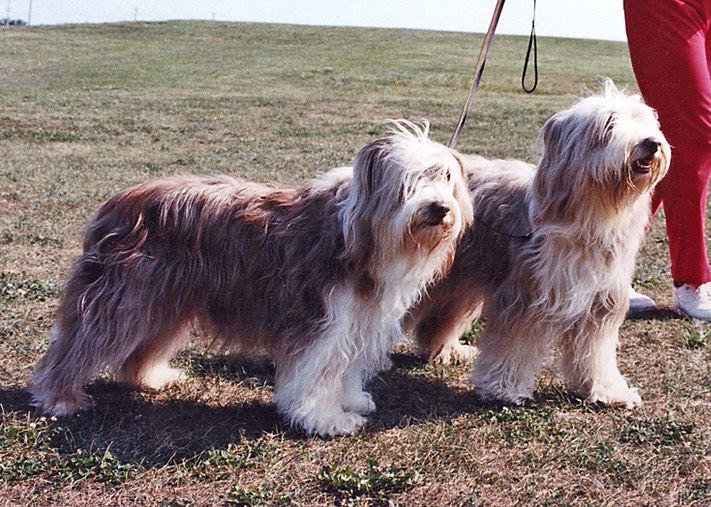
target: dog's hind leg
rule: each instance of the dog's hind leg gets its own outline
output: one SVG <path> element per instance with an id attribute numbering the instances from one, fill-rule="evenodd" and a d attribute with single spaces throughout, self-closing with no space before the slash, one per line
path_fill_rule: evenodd
<path id="1" fill-rule="evenodd" d="M 115 336 L 120 326 L 113 316 L 121 305 L 122 293 L 120 289 L 111 290 L 113 281 L 101 276 L 101 271 L 89 256 L 81 260 L 64 288 L 58 309 L 56 321 L 47 351 L 40 360 L 32 376 L 29 389 L 33 396 L 32 403 L 42 411 L 54 415 L 67 415 L 89 407 L 92 399 L 82 390 L 88 381 L 110 363 L 112 358 L 122 353 L 123 345 Z"/>
<path id="2" fill-rule="evenodd" d="M 618 325 L 609 322 L 601 326 L 594 323 L 579 326 L 567 334 L 561 342 L 561 366 L 569 388 L 573 393 L 591 403 L 599 403 L 610 406 L 618 406 L 631 409 L 642 405 L 641 398 L 635 388 L 630 388 L 626 380 L 619 371 L 617 364 L 616 350 L 618 342 Z"/>
<path id="3" fill-rule="evenodd" d="M 53 331 L 48 350 L 42 358 L 31 378 L 31 384 L 29 388 L 32 395 L 32 404 L 42 412 L 57 416 L 68 415 L 89 408 L 92 403 L 91 397 L 84 392 L 84 385 L 101 369 L 100 362 L 96 360 L 96 355 L 90 351 L 76 346 L 76 330 L 68 330 L 56 325 Z"/>
<path id="4" fill-rule="evenodd" d="M 167 356 L 175 350 L 174 341 L 176 326 L 161 323 L 179 322 L 174 311 L 165 311 L 172 306 L 152 290 L 145 290 L 146 277 L 128 276 L 124 270 L 110 266 L 102 266 L 90 255 L 86 255 L 80 262 L 65 286 L 57 313 L 57 319 L 48 350 L 41 360 L 32 378 L 33 403 L 42 410 L 55 415 L 66 415 L 90 407 L 91 399 L 83 390 L 84 386 L 106 366 L 119 373 L 119 377 L 133 383 L 146 380 L 154 384 L 165 383 L 166 377 L 175 374 L 158 365 L 165 365 Z"/>
<path id="5" fill-rule="evenodd" d="M 155 389 L 159 389 L 185 378 L 185 373 L 180 369 L 170 367 L 168 363 L 182 345 L 187 342 L 187 331 L 185 326 L 173 324 L 154 331 L 141 340 L 139 344 L 118 368 L 116 380 L 134 385 L 140 385 Z"/>
<path id="6" fill-rule="evenodd" d="M 412 310 L 413 314 L 406 317 L 405 326 L 411 328 L 413 339 L 420 353 L 430 362 L 445 364 L 472 364 L 477 354 L 476 347 L 461 343 L 460 338 L 466 332 L 473 321 L 481 315 L 481 303 L 469 301 L 469 298 L 449 298 L 439 294 L 436 300 L 425 299 L 419 306 Z"/>

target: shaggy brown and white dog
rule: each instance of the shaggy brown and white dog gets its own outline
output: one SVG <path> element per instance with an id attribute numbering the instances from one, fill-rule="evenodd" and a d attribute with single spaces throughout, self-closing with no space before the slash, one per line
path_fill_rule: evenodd
<path id="1" fill-rule="evenodd" d="M 460 243 L 454 263 L 446 279 L 437 283 L 411 312 L 406 322 L 422 352 L 431 359 L 473 361 L 477 349 L 459 343 L 459 337 L 483 308 L 485 321 L 472 378 L 482 399 L 497 399 L 518 404 L 531 397 L 535 374 L 546 358 L 551 345 L 559 345 L 562 370 L 570 390 L 585 400 L 630 408 L 641 404 L 641 399 L 619 372 L 616 360 L 619 327 L 625 318 L 635 257 L 649 219 L 650 190 L 667 172 L 671 151 L 659 128 L 654 111 L 642 103 L 638 96 L 627 96 L 608 82 L 602 95 L 585 98 L 567 110 L 555 114 L 542 128 L 543 155 L 537 168 L 518 161 L 493 161 L 474 156 L 463 157 L 474 202 L 475 221 Z"/>
<path id="2" fill-rule="evenodd" d="M 455 152 L 427 139 L 427 130 L 400 121 L 392 136 L 371 142 L 358 152 L 352 168 L 337 169 L 302 186 L 274 186 L 220 178 L 176 177 L 141 184 L 115 195 L 102 206 L 86 231 L 83 250 L 62 293 L 51 342 L 31 381 L 35 405 L 54 415 L 70 414 L 91 404 L 83 386 L 108 365 L 120 381 L 158 388 L 181 377 L 181 372 L 168 366 L 168 361 L 185 342 L 190 329 L 198 324 L 224 346 L 242 353 L 267 353 L 276 363 L 275 400 L 278 410 L 293 424 L 323 436 L 355 433 L 375 406 L 363 383 L 386 363 L 390 344 L 401 336 L 400 320 L 428 283 L 449 269 L 458 238 L 471 219 L 471 202 L 461 161 Z"/>

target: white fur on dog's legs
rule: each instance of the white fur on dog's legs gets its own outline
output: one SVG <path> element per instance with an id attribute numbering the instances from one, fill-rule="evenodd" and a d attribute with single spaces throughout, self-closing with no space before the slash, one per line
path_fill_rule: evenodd
<path id="1" fill-rule="evenodd" d="M 353 364 L 347 373 L 344 379 L 344 395 L 342 407 L 346 412 L 353 412 L 364 415 L 374 412 L 376 410 L 376 406 L 373 400 L 372 395 L 363 389 L 364 380 L 363 377 L 363 368 Z"/>
<path id="2" fill-rule="evenodd" d="M 616 351 L 618 340 L 616 327 L 609 329 L 605 329 L 595 332 L 589 329 L 584 332 L 577 333 L 575 337 L 568 337 L 563 341 L 561 358 L 562 368 L 571 391 L 589 402 L 632 409 L 641 406 L 642 400 L 636 389 L 630 387 L 625 379 L 619 371 L 617 364 Z"/>
<path id="3" fill-rule="evenodd" d="M 151 368 L 144 372 L 140 382 L 144 386 L 154 389 L 161 389 L 171 384 L 184 380 L 186 376 L 185 372 L 181 369 L 169 367 L 167 362 L 152 365 Z"/>
<path id="4" fill-rule="evenodd" d="M 528 340 L 522 340 L 517 336 L 508 336 L 496 335 L 485 331 L 479 345 L 479 353 L 472 376 L 472 380 L 478 391 L 479 396 L 484 400 L 499 400 L 520 405 L 533 398 L 532 393 L 535 374 L 544 361 L 547 353 L 547 344 L 545 340 L 532 334 Z"/>
<path id="5" fill-rule="evenodd" d="M 303 427 L 306 432 L 324 437 L 356 434 L 368 420 L 358 413 L 344 410 L 344 406 L 352 404 L 353 398 L 348 398 L 347 391 L 354 392 L 353 387 L 344 385 L 349 365 L 343 363 L 347 360 L 338 350 L 337 339 L 332 336 L 324 336 L 313 346 L 295 358 L 289 357 L 281 364 L 277 363 L 277 375 L 274 393 L 274 398 L 278 411 L 286 416 L 292 425 Z M 357 382 L 358 391 L 362 393 L 362 384 L 358 379 L 350 378 L 351 383 Z M 365 404 L 359 400 L 361 407 Z"/>
<path id="6" fill-rule="evenodd" d="M 474 346 L 461 343 L 458 338 L 445 344 L 442 349 L 431 361 L 434 363 L 449 365 L 462 365 L 473 364 L 478 354 L 478 349 Z"/>
<path id="7" fill-rule="evenodd" d="M 278 410 L 283 413 L 292 425 L 303 427 L 306 432 L 312 434 L 317 434 L 324 438 L 339 435 L 352 435 L 358 432 L 368 419 L 354 412 L 346 412 L 342 407 L 344 403 L 343 396 L 342 378 L 325 371 L 319 373 L 318 380 L 304 378 L 298 368 L 289 368 L 288 372 L 283 372 L 275 387 L 274 399 Z"/>

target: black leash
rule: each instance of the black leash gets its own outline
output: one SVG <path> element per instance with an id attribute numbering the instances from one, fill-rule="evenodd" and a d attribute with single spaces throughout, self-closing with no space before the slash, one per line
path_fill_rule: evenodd
<path id="1" fill-rule="evenodd" d="M 483 221 L 474 214 L 474 220 L 496 234 L 513 239 L 529 240 L 533 236 L 536 231 L 536 228 L 524 234 L 512 234 L 504 232 L 494 227 Z"/>
<path id="2" fill-rule="evenodd" d="M 537 57 L 538 53 L 537 46 L 537 39 L 535 30 L 536 0 L 533 0 L 533 10 L 532 27 L 527 50 L 522 74 L 521 83 L 523 90 L 527 93 L 532 93 L 537 88 L 538 82 L 538 61 Z M 534 80 L 533 84 L 529 89 L 526 85 L 526 79 L 530 57 L 533 51 L 534 65 Z"/>

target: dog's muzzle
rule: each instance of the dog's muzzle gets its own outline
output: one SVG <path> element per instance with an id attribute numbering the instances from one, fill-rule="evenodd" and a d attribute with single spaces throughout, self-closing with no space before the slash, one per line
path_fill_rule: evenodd
<path id="1" fill-rule="evenodd" d="M 644 140 L 637 146 L 637 150 L 640 154 L 634 161 L 632 165 L 632 169 L 635 174 L 642 175 L 649 174 L 659 151 L 660 146 L 662 145 L 662 141 L 656 138 L 651 137 Z"/>
<path id="2" fill-rule="evenodd" d="M 450 213 L 450 207 L 445 203 L 436 201 L 431 203 L 428 207 L 426 211 L 426 217 L 425 222 L 427 225 L 434 226 L 440 225 Z"/>

